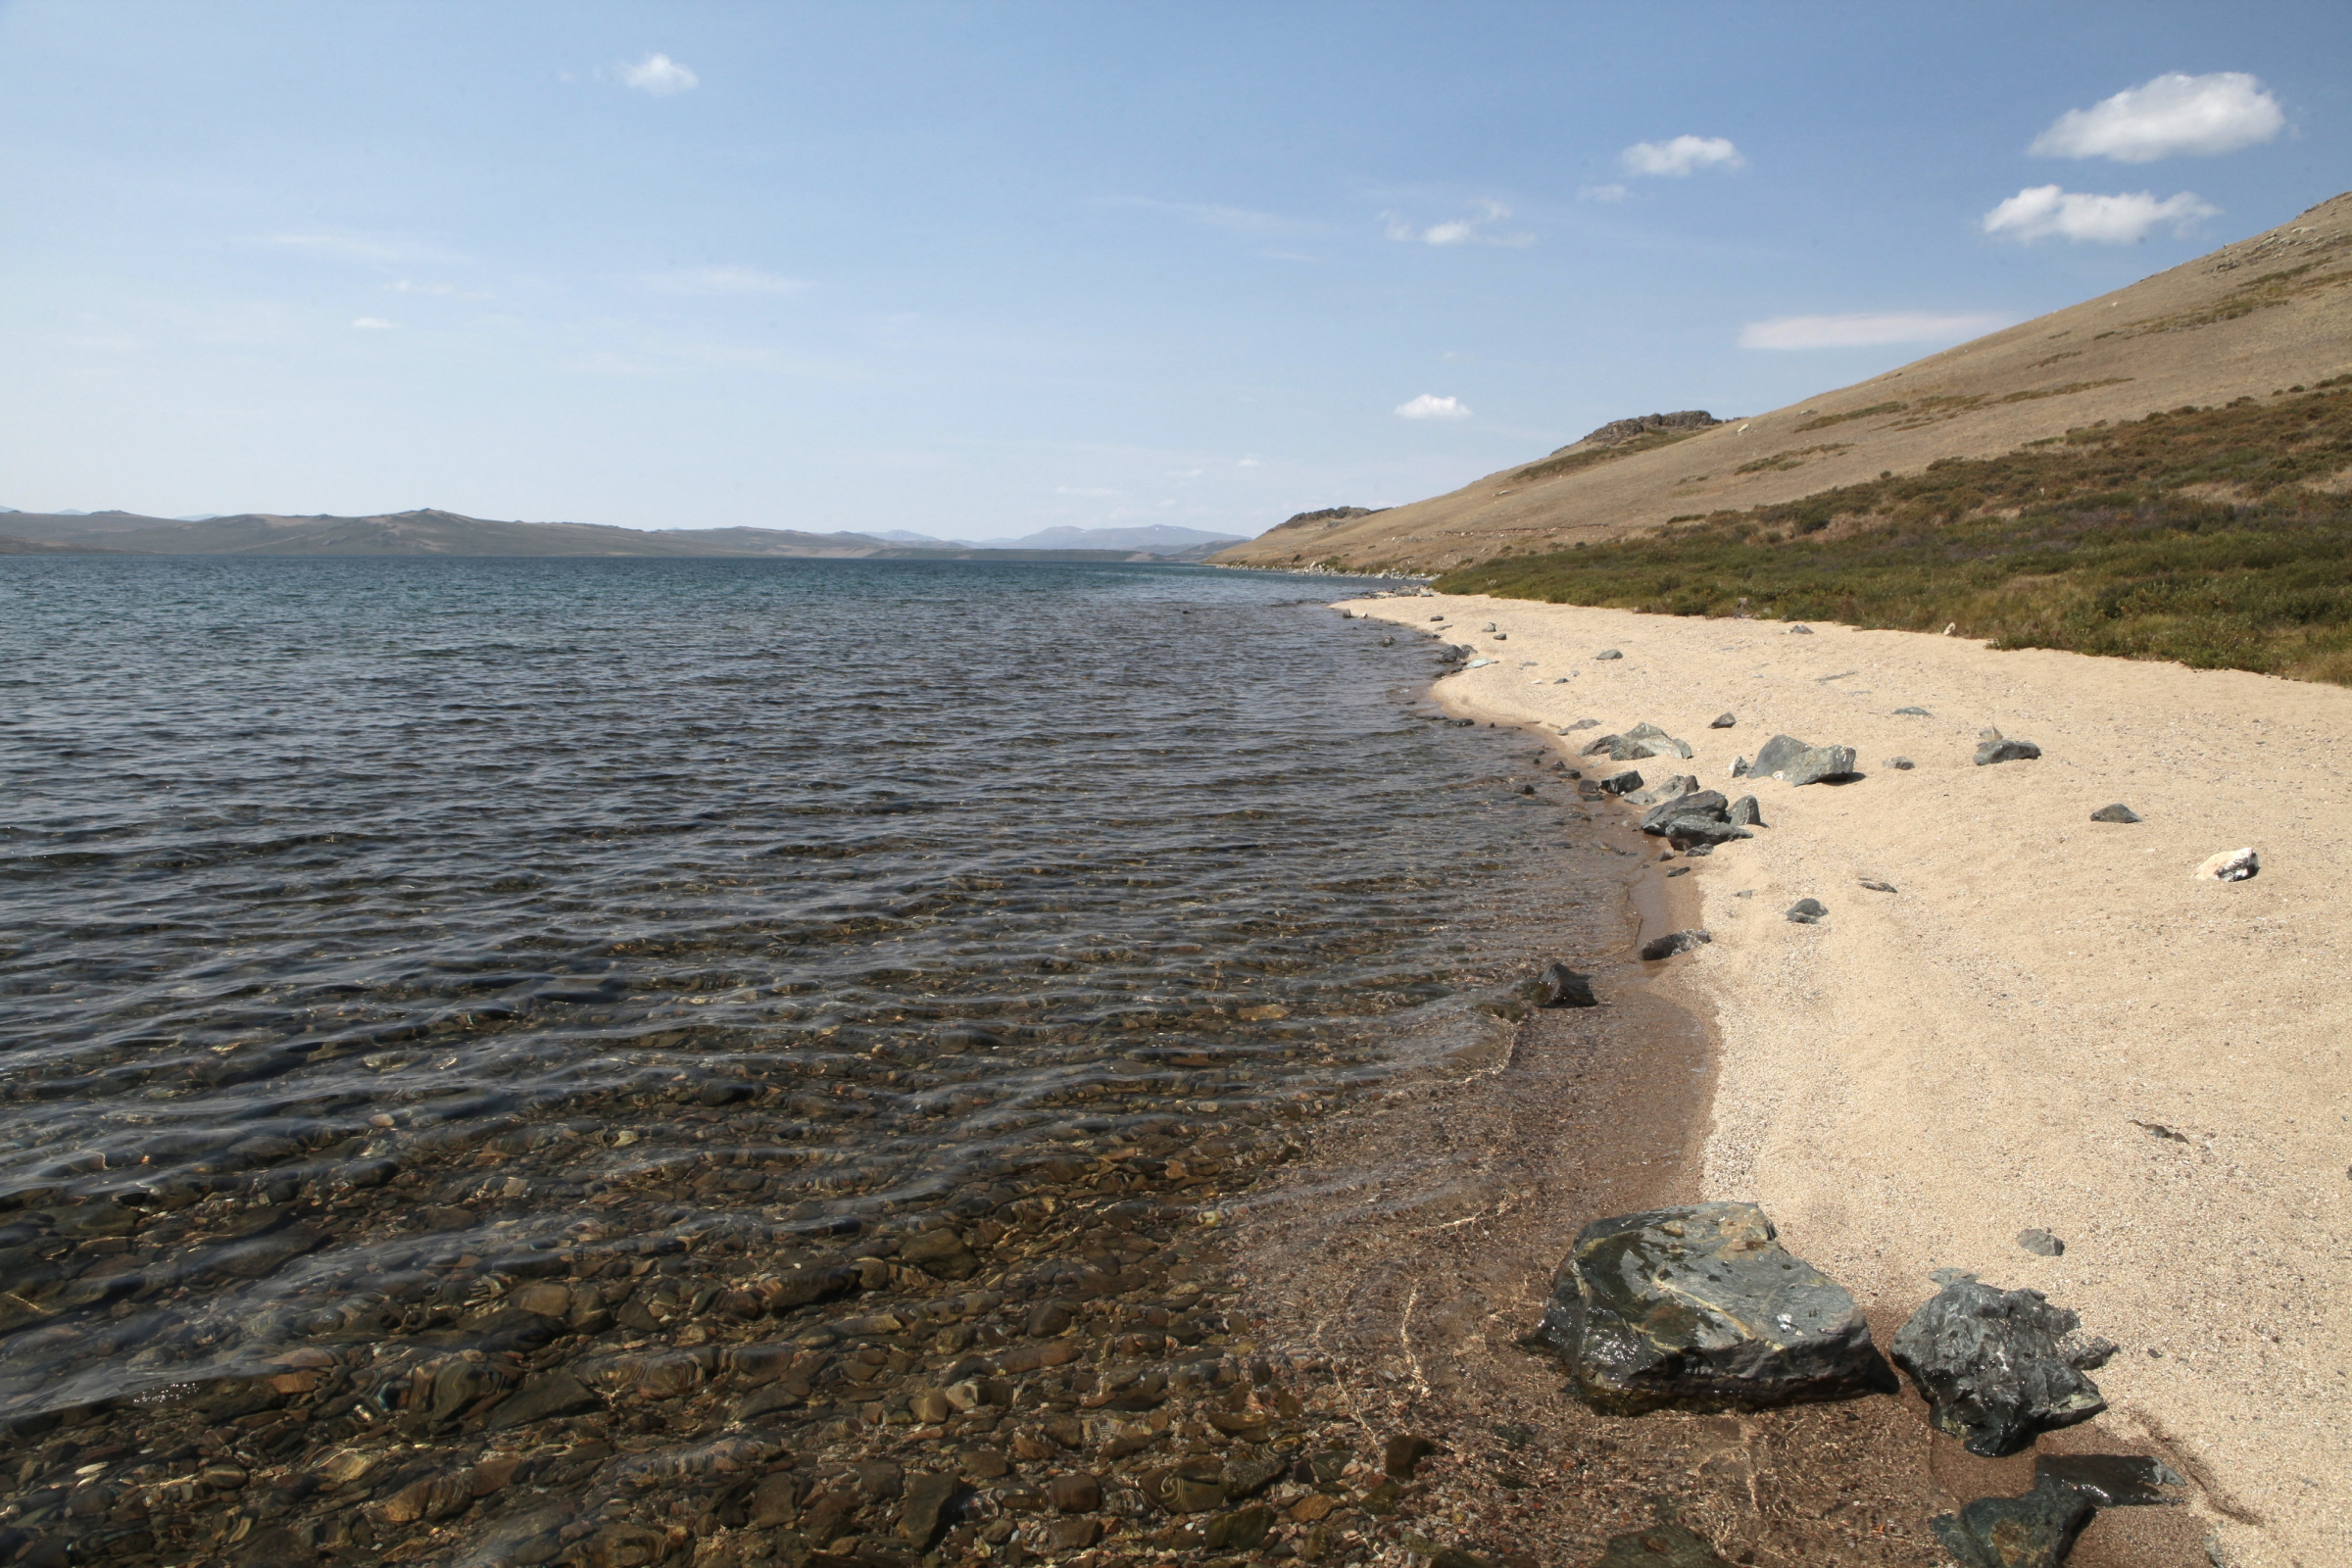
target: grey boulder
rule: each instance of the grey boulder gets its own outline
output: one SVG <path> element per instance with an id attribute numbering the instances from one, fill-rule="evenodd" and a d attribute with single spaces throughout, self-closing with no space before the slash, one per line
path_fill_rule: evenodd
<path id="1" fill-rule="evenodd" d="M 1624 657 L 1619 650 L 1607 649 L 1592 656 L 1595 661 L 1611 661 L 1620 660 Z"/>
<path id="2" fill-rule="evenodd" d="M 1735 727 L 1737 722 L 1736 714 L 1728 711 L 1719 715 L 1711 721 L 1709 727 L 1718 729 Z"/>
<path id="3" fill-rule="evenodd" d="M 1643 782 L 1641 773 L 1630 769 L 1597 781 L 1599 789 L 1607 793 L 1622 796 L 1642 788 Z"/>
<path id="4" fill-rule="evenodd" d="M 1745 795 L 1731 803 L 1728 808 L 1728 817 L 1732 823 L 1750 827 L 1763 826 L 1760 815 L 1760 807 L 1756 797 L 1752 795 Z"/>
<path id="5" fill-rule="evenodd" d="M 1785 918 L 1795 923 L 1816 923 L 1827 916 L 1829 910 L 1819 900 L 1808 897 L 1800 900 L 1785 911 Z"/>
<path id="6" fill-rule="evenodd" d="M 1893 1340 L 1892 1355 L 1931 1405 L 1930 1422 L 1979 1455 L 2000 1458 L 2028 1446 L 2039 1433 L 2086 1421 L 2107 1407 L 2084 1371 L 2101 1363 L 2114 1348 L 2103 1341 L 2082 1342 L 2078 1313 L 2051 1305 L 2039 1292 L 2028 1289 L 2006 1292 L 1963 1276 L 1950 1281 L 1913 1314 Z"/>
<path id="7" fill-rule="evenodd" d="M 1678 816 L 1690 815 L 1705 816 L 1728 820 L 1728 801 L 1721 793 L 1710 790 L 1699 790 L 1663 801 L 1649 808 L 1641 819 L 1641 830 L 1654 836 L 1661 836 L 1666 832 L 1665 824 Z"/>
<path id="8" fill-rule="evenodd" d="M 1672 736 L 1653 723 L 1642 721 L 1627 732 L 1628 738 L 1644 744 L 1652 748 L 1650 755 L 1661 756 L 1672 754 L 1686 760 L 1693 757 L 1692 749 L 1685 742 Z"/>
<path id="9" fill-rule="evenodd" d="M 1597 1220 L 1584 1228 L 1555 1275 L 1551 1301 L 1529 1341 L 1565 1358 L 1576 1396 L 1604 1413 L 1630 1415 L 1666 1407 L 1696 1410 L 1754 1409 L 1893 1392 L 1897 1382 L 1872 1344 L 1867 1323 L 1848 1293 L 1780 1248 L 1774 1226 L 1756 1204 L 1715 1201 Z"/>
<path id="10" fill-rule="evenodd" d="M 2062 1563 L 2097 1509 L 2093 1498 L 2082 1489 L 2046 1477 L 2021 1497 L 1982 1497 L 1963 1506 L 1957 1514 L 1932 1517 L 1930 1527 L 1939 1544 L 1965 1568 L 2053 1568 Z"/>
<path id="11" fill-rule="evenodd" d="M 1853 775 L 1856 756 L 1853 748 L 1840 746 L 1813 747 L 1798 738 L 1777 733 L 1760 751 L 1749 768 L 1750 775 L 1778 776 L 1794 786 Z"/>
<path id="12" fill-rule="evenodd" d="M 1981 741 L 1974 756 L 1975 764 L 1980 766 L 2015 760 L 2038 759 L 2041 755 L 2041 749 L 2033 742 L 2004 738 L 1994 738 Z"/>

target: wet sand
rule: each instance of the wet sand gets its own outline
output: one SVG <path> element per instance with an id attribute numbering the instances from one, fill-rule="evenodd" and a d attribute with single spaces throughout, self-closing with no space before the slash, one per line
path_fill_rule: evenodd
<path id="1" fill-rule="evenodd" d="M 1648 719 L 1694 745 L 1695 760 L 1632 764 L 1727 788 L 1730 763 L 1778 732 L 1859 748 L 1861 780 L 1838 786 L 1753 782 L 1767 828 L 1703 859 L 1671 884 L 1715 942 L 1660 966 L 1636 1003 L 1711 1023 L 1717 1046 L 1711 1094 L 1678 1139 L 1641 1091 L 1599 1119 L 1621 1136 L 1647 1114 L 1646 1175 L 1573 1132 L 1575 1080 L 1547 1067 L 1544 1040 L 1599 1026 L 1550 1013 L 1527 1028 L 1504 1094 L 1457 1085 L 1391 1143 L 1474 1146 L 1456 1203 L 1364 1279 L 1354 1343 L 1401 1367 L 1461 1366 L 1456 1380 L 1398 1370 L 1390 1408 L 1401 1417 L 1488 1426 L 1549 1409 L 1555 1441 L 1616 1495 L 1645 1477 L 1688 1487 L 1704 1535 L 1759 1561 L 1930 1561 L 1925 1514 L 2030 1485 L 2030 1456 L 1989 1465 L 1928 1434 L 1911 1396 L 1774 1415 L 1600 1422 L 1568 1406 L 1548 1370 L 1513 1349 L 1567 1241 L 1585 1220 L 1659 1198 L 1744 1198 L 1763 1203 L 1791 1249 L 1854 1292 L 1886 1345 L 1944 1265 L 2041 1290 L 2125 1349 L 2098 1377 L 2110 1413 L 2042 1442 L 2042 1450 L 2159 1453 L 2195 1483 L 2192 1506 L 2102 1513 L 2074 1561 L 2164 1564 L 2302 1565 L 2347 1560 L 2352 1463 L 2339 1411 L 2352 1330 L 2333 1306 L 2352 1268 L 2338 1235 L 2345 1177 L 2341 887 L 2352 856 L 2325 831 L 2352 775 L 2352 691 L 2040 652 L 1996 653 L 1958 639 L 1668 618 L 1497 600 L 1438 598 L 1362 601 L 1349 608 L 1461 643 L 1496 662 L 1441 681 L 1445 701 L 1560 748 Z M 2266 868 L 2245 884 L 2191 881 L 2206 856 L 2251 843 Z M 1975 767 L 1977 732 L 1987 724 L 2043 747 L 2041 760 Z M 2030 1254 L 2014 1238 L 2034 1226 L 2065 1239 L 2063 1257 Z M 1822 924 L 1792 925 L 1781 911 L 1803 895 L 1830 906 Z M 1624 1511 L 1608 1504 L 1580 1529 L 1544 1527 L 1585 1544 Z M 2092 824 L 2090 810 L 2121 800 L 2146 820 Z M 1433 1313 L 1430 1293 L 1456 1287 L 1472 1305 Z M 1601 725 L 1561 739 L 1553 729 L 1588 715 Z M 1802 1505 L 1773 1502 L 1792 1477 Z"/>

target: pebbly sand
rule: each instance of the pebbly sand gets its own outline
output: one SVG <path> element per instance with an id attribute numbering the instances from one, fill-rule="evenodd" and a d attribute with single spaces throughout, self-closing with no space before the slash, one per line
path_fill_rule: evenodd
<path id="1" fill-rule="evenodd" d="M 1656 1177 L 1658 1195 L 1751 1199 L 1766 1207 L 1791 1250 L 1853 1291 L 1886 1341 L 1947 1266 L 2041 1291 L 2125 1349 L 2096 1376 L 2111 1410 L 2043 1447 L 2159 1453 L 2193 1480 L 2196 1542 L 2232 1568 L 2315 1568 L 2352 1560 L 2352 1074 L 2345 1057 L 2352 847 L 2337 827 L 2352 787 L 2352 689 L 1822 624 L 1685 619 L 1473 596 L 1352 601 L 1347 608 L 1475 648 L 1495 662 L 1441 680 L 1440 698 L 1457 710 L 1539 735 L 1566 759 L 1583 740 L 1650 720 L 1694 746 L 1696 759 L 1630 764 L 1759 798 L 1766 827 L 1664 885 L 1713 944 L 1651 969 L 1653 989 L 1715 1026 L 1712 1120 L 1695 1168 Z M 1888 1514 L 2031 1484 L 1881 1415 L 1856 1416 L 1912 1475 L 1885 1489 Z M 1842 785 L 1734 784 L 1727 770 L 1776 733 L 1857 748 L 1862 779 Z M 2076 1560 L 2183 1561 L 2184 1509 L 2103 1514 Z M 1471 1360 L 1539 1297 L 1558 1250 L 1509 1260 L 1517 1276 L 1456 1348 Z M 2191 879 L 2199 861 L 2245 845 L 2260 851 L 2261 875 L 2232 885 Z M 1976 737 L 1985 725 L 2043 748 L 2039 760 L 1974 766 Z M 1519 1246 L 1552 1247 L 1599 1209 L 1519 1220 Z M 2034 1227 L 2066 1242 L 2058 1258 L 2025 1251 L 2015 1237 Z M 1820 924 L 1790 924 L 1781 911 L 1808 895 L 1830 907 Z M 1629 811 L 1619 844 L 1654 858 L 1664 846 L 1634 833 Z M 2120 801 L 2145 820 L 2097 824 L 2089 813 Z M 2136 1550 L 2116 1531 L 2173 1524 Z M 1557 738 L 1553 729 L 1590 715 L 1602 727 Z"/>

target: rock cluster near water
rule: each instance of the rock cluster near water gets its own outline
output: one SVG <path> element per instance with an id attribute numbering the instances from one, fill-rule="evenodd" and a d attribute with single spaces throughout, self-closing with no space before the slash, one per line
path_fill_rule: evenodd
<path id="1" fill-rule="evenodd" d="M 1897 1392 L 1897 1382 L 1849 1294 L 1782 1249 L 1770 1220 L 1750 1202 L 1711 1202 L 1645 1211 L 1590 1222 L 1558 1268 L 1544 1314 L 1523 1344 L 1558 1356 L 1569 1372 L 1569 1392 L 1603 1414 L 1630 1416 L 1665 1408 L 1700 1411 L 1763 1408 Z M 1932 1425 L 1988 1458 L 2021 1451 L 2042 1432 L 2079 1423 L 2106 1408 L 2087 1373 L 2116 1349 L 2082 1335 L 2078 1316 L 2031 1290 L 2003 1291 L 1957 1272 L 1939 1271 L 1940 1290 L 1897 1333 L 1892 1355 L 1930 1402 Z M 2017 1497 L 1983 1497 L 1930 1522 L 1938 1542 L 1966 1568 L 2056 1568 L 2098 1508 L 2167 1502 L 2181 1480 L 2159 1461 L 2135 1455 L 2040 1455 L 2034 1489 Z M 1613 1539 L 1603 1565 L 1656 1560 L 1717 1563 L 1704 1541 L 1677 1528 Z"/>
<path id="2" fill-rule="evenodd" d="M 1555 1276 L 1552 1298 L 1530 1341 L 1563 1356 L 1577 1396 L 1605 1413 L 1634 1414 L 1669 1406 L 1688 1409 L 1762 1408 L 1893 1391 L 1895 1380 L 1871 1341 L 1869 1328 L 1849 1294 L 1781 1249 L 1771 1221 L 1754 1204 L 1718 1201 L 1597 1220 L 1583 1230 Z"/>

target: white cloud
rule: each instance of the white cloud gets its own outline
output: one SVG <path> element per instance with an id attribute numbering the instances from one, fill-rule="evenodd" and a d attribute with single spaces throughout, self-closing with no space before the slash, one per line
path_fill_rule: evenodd
<path id="1" fill-rule="evenodd" d="M 1623 201 L 1629 193 L 1629 188 L 1623 184 L 1613 182 L 1604 184 L 1580 187 L 1577 192 L 1578 199 L 1607 203 Z"/>
<path id="2" fill-rule="evenodd" d="M 1395 413 L 1397 416 L 1410 419 L 1458 419 L 1470 417 L 1472 411 L 1453 396 L 1442 397 L 1425 393 L 1396 408 Z"/>
<path id="3" fill-rule="evenodd" d="M 699 76 L 691 69 L 662 53 L 652 53 L 636 64 L 620 67 L 620 77 L 626 86 L 657 96 L 667 96 L 693 89 L 699 85 Z"/>
<path id="4" fill-rule="evenodd" d="M 384 318 L 369 317 L 359 317 L 350 323 L 354 328 L 366 330 L 390 330 L 396 328 L 397 323 Z"/>
<path id="5" fill-rule="evenodd" d="M 1780 318 L 1744 324 L 1739 338 L 1740 347 L 1753 349 L 1812 349 L 1958 341 L 2009 324 L 2009 318 L 1990 314 L 1942 314 L 1899 312 Z"/>
<path id="6" fill-rule="evenodd" d="M 1729 138 L 1681 135 L 1664 142 L 1642 142 L 1626 148 L 1620 156 L 1620 165 L 1629 175 L 1685 177 L 1700 169 L 1714 167 L 1735 171 L 1745 166 L 1745 159 Z"/>
<path id="7" fill-rule="evenodd" d="M 1259 461 L 1252 459 L 1244 459 L 1239 461 L 1237 466 L 1241 467 L 1254 467 L 1260 466 Z"/>
<path id="8" fill-rule="evenodd" d="M 1512 210 L 1502 203 L 1487 200 L 1477 203 L 1477 216 L 1442 222 L 1425 228 L 1419 227 L 1395 213 L 1384 214 L 1386 235 L 1393 240 L 1424 243 L 1437 246 L 1476 243 L 1517 247 L 1533 243 L 1534 236 L 1526 233 L 1492 233 L 1482 226 L 1508 219 Z"/>
<path id="9" fill-rule="evenodd" d="M 2280 106 L 2253 75 L 2241 73 L 2219 73 L 2195 76 L 2174 72 L 2119 93 L 2086 110 L 2071 110 L 2059 117 L 2030 147 L 2030 153 L 2070 158 L 2102 157 L 2124 163 L 2142 163 L 2173 156 L 2222 154 L 2274 139 L 2285 122 Z"/>
<path id="10" fill-rule="evenodd" d="M 680 270 L 659 274 L 650 279 L 651 286 L 663 293 L 697 295 L 786 295 L 802 292 L 811 286 L 808 282 L 741 265 L 714 265 Z"/>
<path id="11" fill-rule="evenodd" d="M 2139 241 L 2156 225 L 2171 223 L 2177 234 L 2185 235 L 2198 220 L 2218 216 L 2219 210 L 2186 191 L 2159 201 L 2150 193 L 2100 195 L 2064 192 L 2058 184 L 2028 188 L 1999 204 L 1981 220 L 1984 232 L 2030 242 L 2055 236 L 2073 241 L 2121 244 Z"/>

